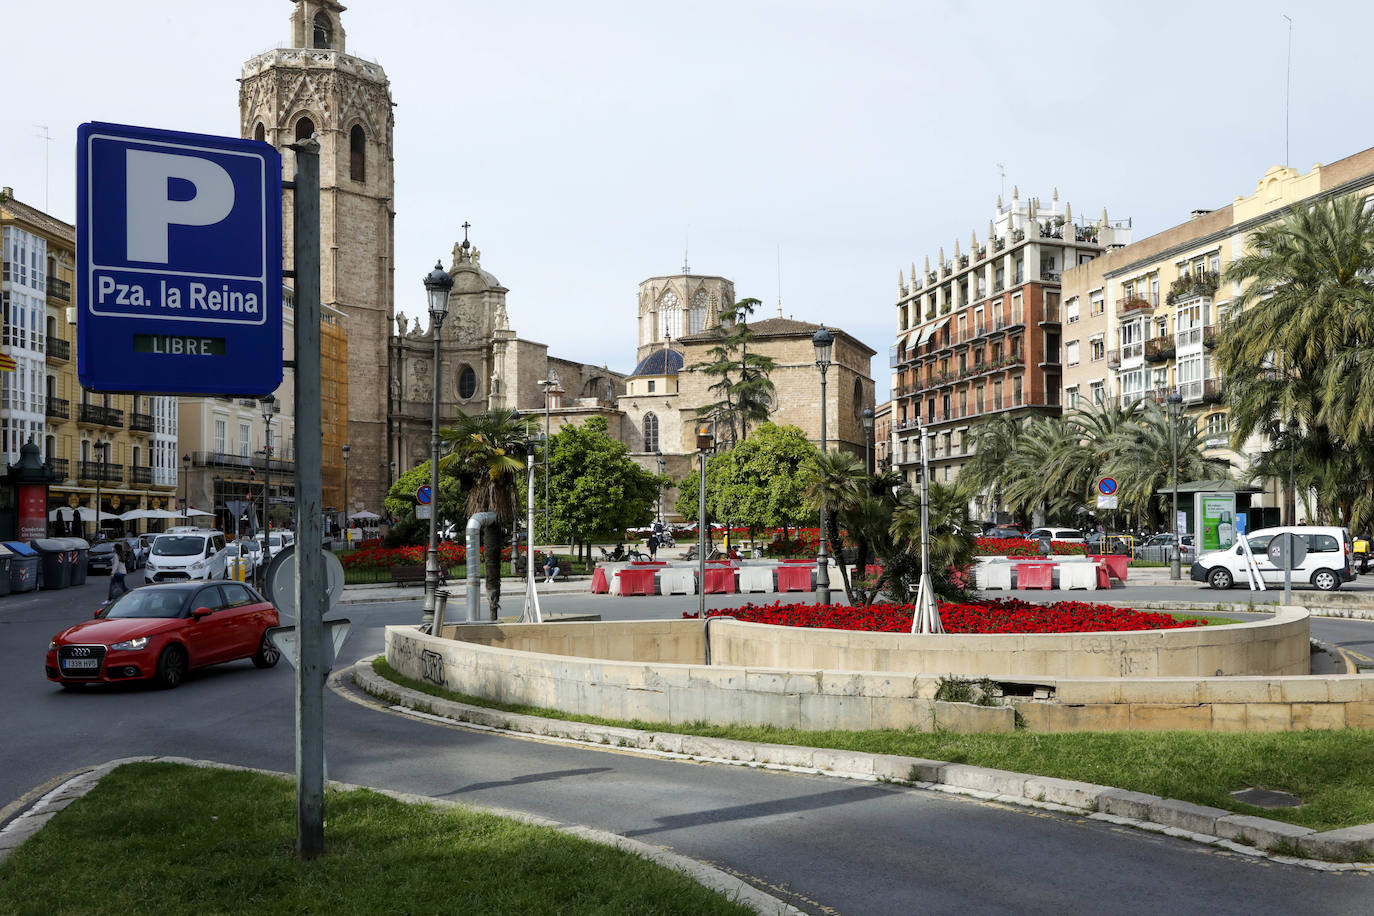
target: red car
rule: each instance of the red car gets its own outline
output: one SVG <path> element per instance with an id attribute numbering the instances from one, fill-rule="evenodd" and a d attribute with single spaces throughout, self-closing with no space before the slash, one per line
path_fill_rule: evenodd
<path id="1" fill-rule="evenodd" d="M 69 627 L 56 635 L 48 647 L 45 666 L 47 678 L 71 689 L 92 682 L 109 683 L 153 678 L 163 688 L 177 687 L 190 669 L 250 657 L 257 668 L 271 668 L 281 655 L 265 634 L 267 629 L 280 624 L 275 607 L 247 584 L 229 581 L 210 583 L 192 581 L 141 587 L 129 592 L 95 612 L 95 619 Z"/>

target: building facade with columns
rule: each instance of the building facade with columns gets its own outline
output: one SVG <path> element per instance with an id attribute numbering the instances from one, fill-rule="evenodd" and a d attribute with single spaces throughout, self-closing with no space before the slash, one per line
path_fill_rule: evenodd
<path id="1" fill-rule="evenodd" d="M 1037 198 L 1021 199 L 1016 188 L 1009 206 L 1000 197 L 983 239 L 973 232 L 966 252 L 956 239 L 949 259 L 941 246 L 934 267 L 927 256 L 923 270 L 899 275 L 896 309 L 897 336 L 889 355 L 893 371 L 892 464 L 914 482 L 920 465 L 919 435 L 922 428 L 932 436 L 930 462 L 933 479 L 951 482 L 973 454 L 976 429 L 993 416 L 1055 416 L 1060 413 L 1063 365 L 1061 283 L 1064 270 L 1090 262 L 1106 251 L 1131 242 L 1130 221 L 1109 221 L 1105 208 L 1097 220 L 1075 220 L 1070 203 L 1060 208 L 1057 189 L 1046 206 Z M 981 517 L 992 508 L 980 494 L 972 508 Z"/>
<path id="2" fill-rule="evenodd" d="M 261 53 L 244 63 L 239 81 L 240 135 L 270 143 L 282 152 L 284 177 L 293 177 L 295 162 L 290 145 L 313 136 L 320 144 L 320 204 L 321 300 L 347 339 L 346 386 L 347 405 L 346 432 L 350 453 L 349 513 L 366 507 L 378 513 L 389 485 L 388 362 L 393 323 L 394 197 L 393 150 L 393 102 L 386 72 L 377 64 L 346 53 L 346 38 L 341 16 L 345 8 L 335 0 L 292 0 L 288 45 Z M 328 488 L 342 504 L 343 450 L 325 441 L 323 470 Z M 283 266 L 293 269 L 293 193 L 288 189 L 283 192 Z"/>

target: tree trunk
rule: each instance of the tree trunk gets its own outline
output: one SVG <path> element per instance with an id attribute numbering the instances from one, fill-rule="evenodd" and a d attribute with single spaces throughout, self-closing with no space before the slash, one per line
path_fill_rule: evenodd
<path id="1" fill-rule="evenodd" d="M 502 561 L 501 557 L 504 540 L 504 528 L 498 520 L 487 525 L 484 538 L 486 583 L 488 594 L 490 620 L 494 622 L 499 618 L 501 603 L 501 581 Z"/>
<path id="2" fill-rule="evenodd" d="M 832 516 L 828 516 L 826 531 L 820 534 L 826 538 L 831 556 L 836 558 L 847 603 L 854 605 L 852 590 L 847 565 L 844 561 L 843 550 L 837 553 L 835 546 L 840 541 L 838 521 Z"/>

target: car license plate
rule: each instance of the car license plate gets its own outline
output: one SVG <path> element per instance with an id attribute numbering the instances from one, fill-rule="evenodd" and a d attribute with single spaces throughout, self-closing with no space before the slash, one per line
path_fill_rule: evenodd
<path id="1" fill-rule="evenodd" d="M 70 659 L 64 660 L 62 664 L 64 668 L 81 669 L 98 668 L 100 664 L 100 659 L 89 658 L 91 659 Z"/>

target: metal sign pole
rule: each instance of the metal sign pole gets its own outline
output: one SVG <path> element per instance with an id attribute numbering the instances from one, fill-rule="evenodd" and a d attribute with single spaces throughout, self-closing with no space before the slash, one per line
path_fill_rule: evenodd
<path id="1" fill-rule="evenodd" d="M 323 705 L 324 683 L 331 664 L 331 647 L 327 642 L 323 621 L 328 602 L 326 574 L 322 551 L 322 443 L 320 319 L 320 202 L 319 143 L 309 138 L 290 147 L 297 153 L 294 185 L 295 369 L 294 376 L 296 521 L 300 545 L 295 582 L 298 642 L 296 706 L 297 854 L 301 859 L 316 859 L 324 851 L 324 748 Z"/>

